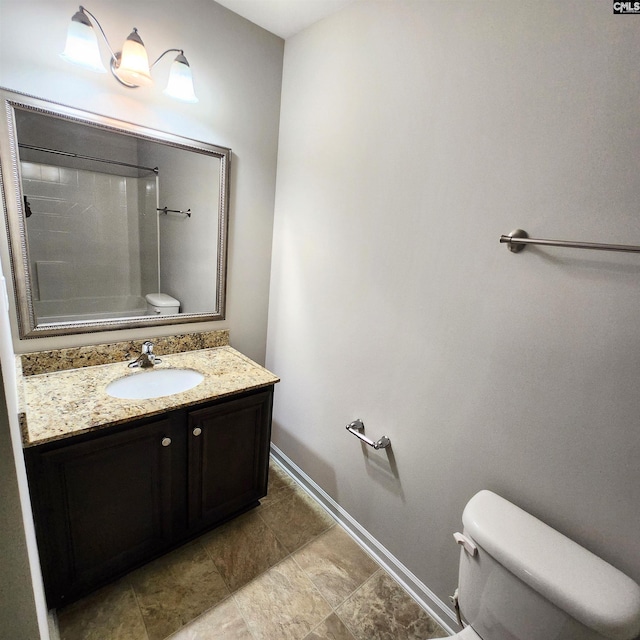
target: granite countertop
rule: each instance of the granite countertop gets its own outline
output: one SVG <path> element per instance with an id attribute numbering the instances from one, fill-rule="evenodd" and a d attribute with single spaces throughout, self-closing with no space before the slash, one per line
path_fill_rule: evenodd
<path id="1" fill-rule="evenodd" d="M 137 375 L 146 370 L 128 368 L 126 361 L 32 375 L 23 376 L 18 365 L 18 379 L 23 445 L 28 447 L 123 423 L 133 419 L 152 415 L 202 402 L 272 385 L 280 381 L 276 376 L 229 346 L 222 346 L 161 356 L 162 362 L 153 369 L 195 369 L 206 377 L 198 386 L 183 392 L 154 399 L 134 400 L 117 399 L 107 395 L 105 388 L 113 380 L 130 375 Z"/>

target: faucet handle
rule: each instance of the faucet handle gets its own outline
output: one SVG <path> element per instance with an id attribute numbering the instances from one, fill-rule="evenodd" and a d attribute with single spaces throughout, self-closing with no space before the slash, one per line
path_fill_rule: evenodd
<path id="1" fill-rule="evenodd" d="M 127 365 L 131 368 L 141 367 L 144 368 L 151 367 L 155 364 L 161 362 L 161 359 L 157 357 L 153 354 L 153 343 L 150 341 L 145 341 L 142 345 L 141 354 L 133 361 Z"/>
<path id="2" fill-rule="evenodd" d="M 143 366 L 152 366 L 161 363 L 162 361 L 159 357 L 155 356 L 153 352 L 153 343 L 150 341 L 145 341 L 142 346 L 142 355 L 146 357 L 147 363 L 143 363 L 142 367 Z"/>

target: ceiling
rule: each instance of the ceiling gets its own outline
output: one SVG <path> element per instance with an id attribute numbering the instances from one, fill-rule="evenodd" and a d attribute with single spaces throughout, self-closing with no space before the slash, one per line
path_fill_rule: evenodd
<path id="1" fill-rule="evenodd" d="M 285 39 L 323 18 L 338 11 L 355 0 L 215 0 L 220 4 L 265 29 Z"/>

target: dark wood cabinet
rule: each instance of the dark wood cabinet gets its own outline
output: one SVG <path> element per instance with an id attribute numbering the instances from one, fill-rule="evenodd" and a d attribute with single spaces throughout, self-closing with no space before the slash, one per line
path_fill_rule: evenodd
<path id="1" fill-rule="evenodd" d="M 172 536 L 172 475 L 175 464 L 176 446 L 161 446 L 164 439 L 176 440 L 171 420 L 165 419 L 136 426 L 129 430 L 101 436 L 80 442 L 71 441 L 54 448 L 39 447 L 28 453 L 31 491 L 33 498 L 41 560 L 48 595 L 57 602 L 68 594 L 81 593 L 111 576 L 126 570 L 137 558 L 151 556 L 168 545 Z"/>
<path id="2" fill-rule="evenodd" d="M 259 394 L 251 397 L 231 401 L 211 407 L 190 411 L 188 415 L 188 455 L 189 459 L 188 492 L 188 516 L 190 528 L 201 529 L 224 519 L 248 504 L 255 503 L 267 493 L 268 457 L 263 454 L 269 449 L 271 410 L 271 395 Z"/>
<path id="3" fill-rule="evenodd" d="M 57 606 L 71 601 L 197 535 L 258 504 L 259 499 L 266 495 L 273 387 L 203 404 L 122 425 L 25 449 L 40 556 L 49 606 Z"/>

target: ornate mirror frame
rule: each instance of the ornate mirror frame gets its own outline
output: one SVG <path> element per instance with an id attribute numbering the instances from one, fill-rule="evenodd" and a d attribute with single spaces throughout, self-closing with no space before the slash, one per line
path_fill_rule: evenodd
<path id="1" fill-rule="evenodd" d="M 0 118 L 0 193 L 4 211 L 20 338 L 32 338 L 185 323 L 216 321 L 225 319 L 227 243 L 231 149 L 186 138 L 107 117 L 0 88 L 2 111 Z M 219 201 L 211 205 L 217 209 L 218 221 L 217 230 L 218 236 L 210 246 L 217 245 L 217 273 L 212 275 L 212 284 L 215 280 L 215 309 L 200 313 L 180 313 L 173 315 L 124 317 L 47 323 L 39 322 L 34 307 L 33 290 L 34 276 L 31 272 L 28 251 L 25 208 L 23 197 L 15 109 L 25 110 L 132 137 L 218 158 L 220 162 L 220 174 L 205 179 L 219 179 Z"/>

